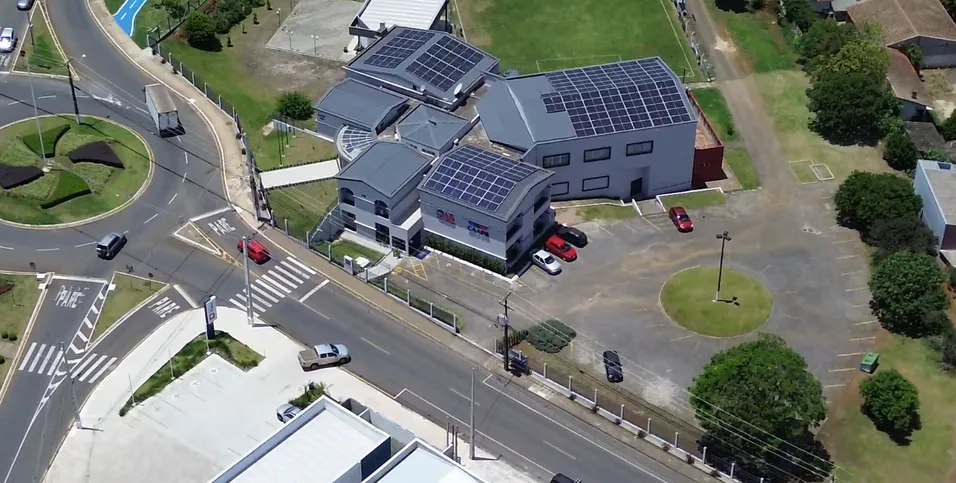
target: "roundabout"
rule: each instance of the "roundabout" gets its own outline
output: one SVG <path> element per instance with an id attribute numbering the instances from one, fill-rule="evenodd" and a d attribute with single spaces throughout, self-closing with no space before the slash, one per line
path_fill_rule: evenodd
<path id="1" fill-rule="evenodd" d="M 137 199 L 148 186 L 153 170 L 152 153 L 145 141 L 132 130 L 105 118 L 85 116 L 79 125 L 71 114 L 41 116 L 38 120 L 27 119 L 0 127 L 0 221 L 23 227 L 56 228 L 81 225 L 116 213 Z"/>
<path id="2" fill-rule="evenodd" d="M 766 288 L 753 278 L 727 268 L 723 269 L 721 279 L 720 300 L 714 300 L 718 281 L 718 267 L 710 266 L 700 266 L 683 270 L 672 275 L 663 286 L 660 295 L 660 302 L 666 315 L 676 324 L 697 334 L 714 337 L 731 337 L 746 334 L 755 330 L 764 324 L 772 312 L 773 304 L 771 297 Z"/>

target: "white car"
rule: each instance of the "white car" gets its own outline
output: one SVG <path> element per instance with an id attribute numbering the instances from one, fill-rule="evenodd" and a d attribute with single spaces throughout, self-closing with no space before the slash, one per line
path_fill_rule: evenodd
<path id="1" fill-rule="evenodd" d="M 301 409 L 291 404 L 286 403 L 281 405 L 277 408 L 276 415 L 279 422 L 286 423 L 290 421 L 297 415 L 301 412 Z"/>
<path id="2" fill-rule="evenodd" d="M 8 53 L 13 52 L 17 44 L 18 39 L 13 28 L 9 27 L 5 27 L 0 34 L 0 53 Z"/>
<path id="3" fill-rule="evenodd" d="M 532 256 L 532 262 L 551 275 L 556 275 L 562 271 L 561 266 L 557 260 L 548 252 L 544 250 L 537 250 Z"/>

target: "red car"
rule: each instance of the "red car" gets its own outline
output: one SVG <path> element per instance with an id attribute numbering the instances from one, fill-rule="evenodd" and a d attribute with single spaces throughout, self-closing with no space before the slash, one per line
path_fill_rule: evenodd
<path id="1" fill-rule="evenodd" d="M 577 256 L 576 250 L 566 241 L 557 235 L 553 235 L 546 241 L 545 246 L 546 250 L 562 260 L 569 262 L 576 260 Z"/>
<path id="2" fill-rule="evenodd" d="M 679 206 L 671 207 L 668 213 L 672 221 L 680 232 L 686 232 L 693 231 L 693 223 L 683 207 Z"/>
<path id="3" fill-rule="evenodd" d="M 267 248 L 258 241 L 253 239 L 248 241 L 248 257 L 256 263 L 261 264 L 268 262 L 271 258 L 271 255 Z M 237 244 L 237 249 L 241 254 L 243 251 L 243 241 L 240 239 Z"/>

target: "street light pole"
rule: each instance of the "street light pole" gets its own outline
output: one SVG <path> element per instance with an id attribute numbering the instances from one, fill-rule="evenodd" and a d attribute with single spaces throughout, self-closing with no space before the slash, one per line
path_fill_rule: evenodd
<path id="1" fill-rule="evenodd" d="M 68 373 L 67 375 L 69 379 L 72 398 L 73 405 L 74 409 L 74 423 L 76 427 L 82 429 L 83 426 L 81 420 L 75 392 L 74 379 L 74 373 Z M 60 353 L 64 353 L 64 346 L 63 342 L 59 342 L 58 346 Z"/>
<path id="2" fill-rule="evenodd" d="M 31 49 L 32 47 L 35 52 L 36 47 L 35 42 L 35 36 L 34 36 L 32 20 L 31 19 L 28 23 L 28 28 L 30 36 L 31 42 Z"/>
<path id="3" fill-rule="evenodd" d="M 28 79 L 30 87 L 32 101 L 35 114 L 35 119 L 41 150 L 44 158 L 46 158 L 46 154 L 42 132 L 39 120 L 37 101 L 32 80 L 32 73 L 29 58 L 28 56 L 27 61 Z M 30 30 L 32 36 L 32 27 Z"/>
<path id="4" fill-rule="evenodd" d="M 470 418 L 469 422 L 470 434 L 470 441 L 469 456 L 471 460 L 475 460 L 475 386 L 475 376 L 477 369 L 476 365 L 472 370 L 471 377 L 470 407 Z"/>
<path id="5" fill-rule="evenodd" d="M 290 51 L 293 50 L 292 39 L 293 31 L 289 30 L 287 32 L 289 39 Z"/>
<path id="6" fill-rule="evenodd" d="M 245 289 L 246 295 L 246 305 L 247 319 L 250 326 L 254 326 L 254 320 L 252 302 L 252 298 L 249 277 L 249 267 L 248 244 L 249 236 L 247 235 L 242 237 L 244 268 Z"/>
<path id="7" fill-rule="evenodd" d="M 729 231 L 725 231 L 722 233 L 716 235 L 717 239 L 721 239 L 721 248 L 719 266 L 717 286 L 716 294 L 714 299 L 714 303 L 720 300 L 720 291 L 722 279 L 722 271 L 724 259 L 725 247 L 726 242 L 733 240 L 729 235 Z"/>
<path id="8" fill-rule="evenodd" d="M 509 292 L 504 298 L 501 303 L 504 308 L 504 312 L 503 317 L 499 317 L 499 321 L 503 326 L 504 331 L 503 346 L 504 347 L 503 354 L 504 370 L 509 372 L 509 328 L 510 322 L 508 318 L 508 313 L 509 309 L 508 302 L 511 292 Z"/>
<path id="9" fill-rule="evenodd" d="M 317 38 L 315 35 L 311 35 L 311 37 L 313 41 L 313 48 L 314 46 L 313 53 L 316 54 L 317 54 Z"/>

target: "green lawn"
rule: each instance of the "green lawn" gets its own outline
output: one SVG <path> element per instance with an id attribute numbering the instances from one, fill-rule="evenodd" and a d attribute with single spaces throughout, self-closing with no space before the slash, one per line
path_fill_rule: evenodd
<path id="1" fill-rule="evenodd" d="M 136 16 L 132 38 L 136 43 L 142 47 L 146 47 L 146 35 L 155 28 L 160 27 L 157 31 L 160 35 L 169 31 L 178 21 L 170 16 L 169 12 L 160 6 L 160 0 L 147 0 Z M 113 14 L 111 2 L 115 2 L 118 0 L 107 0 L 107 5 Z M 117 11 L 122 4 L 121 0 L 116 6 Z M 185 0 L 181 1 L 185 4 Z"/>
<path id="2" fill-rule="evenodd" d="M 314 245 L 312 249 L 327 257 L 330 255 L 329 248 L 331 244 L 331 258 L 341 265 L 344 256 L 350 256 L 354 260 L 360 257 L 364 257 L 372 262 L 376 262 L 384 256 L 384 253 L 347 240 L 340 239 L 330 243 L 324 242 Z"/>
<path id="3" fill-rule="evenodd" d="M 146 399 L 159 393 L 168 385 L 204 360 L 207 356 L 207 344 L 205 332 L 203 332 L 172 356 L 171 362 L 167 362 L 138 388 L 119 411 L 120 416 L 124 415 L 132 408 Z M 215 339 L 208 341 L 208 349 L 243 370 L 248 370 L 256 367 L 263 357 L 225 332 L 217 330 Z"/>
<path id="4" fill-rule="evenodd" d="M 112 283 L 116 285 L 115 289 L 109 293 L 93 332 L 94 340 L 128 312 L 165 286 L 165 284 L 118 273 L 114 277 Z"/>
<path id="5" fill-rule="evenodd" d="M 21 339 L 25 328 L 37 303 L 40 293 L 36 277 L 32 276 L 10 275 L 0 274 L 0 287 L 9 283 L 14 283 L 14 288 L 0 295 L 0 311 L 3 315 L 0 319 L 0 336 L 5 342 L 11 340 L 15 342 Z M 12 352 L 4 363 L 0 363 L 0 386 L 14 360 Z"/>
<path id="6" fill-rule="evenodd" d="M 911 482 L 916 483 L 932 483 L 951 482 L 956 461 L 956 423 L 952 402 L 956 399 L 956 377 L 941 370 L 938 364 L 938 354 L 921 341 L 897 336 L 888 336 L 888 340 L 877 348 L 880 356 L 878 371 L 896 369 L 918 388 L 921 406 L 920 413 L 922 428 L 912 433 L 910 445 L 897 445 L 884 433 L 877 430 L 869 418 L 862 414 L 856 384 L 863 375 L 847 388 L 847 392 L 830 407 L 828 418 L 818 437 L 830 452 L 836 464 L 848 471 L 837 473 L 838 481 L 877 483 Z M 846 365 L 851 366 L 858 364 L 858 358 L 854 358 Z"/>
<path id="7" fill-rule="evenodd" d="M 105 3 L 108 9 L 111 14 L 115 14 L 122 6 L 127 0 L 105 0 Z"/>
<path id="8" fill-rule="evenodd" d="M 126 128 L 106 120 L 87 117 L 82 125 L 76 125 L 71 116 L 47 116 L 40 118 L 40 129 L 45 132 L 60 126 L 70 126 L 70 130 L 56 143 L 53 171 L 36 181 L 11 190 L 0 189 L 0 216 L 9 221 L 32 224 L 52 224 L 70 222 L 107 212 L 121 205 L 137 192 L 146 180 L 150 166 L 149 151 L 139 138 Z M 102 166 L 90 166 L 86 163 L 73 164 L 66 156 L 71 149 L 93 140 L 106 140 L 125 166 L 125 170 Z M 57 183 L 57 170 L 67 171 L 83 176 L 94 192 L 45 209 L 41 205 Z M 37 132 L 36 123 L 31 119 L 9 126 L 0 132 L 0 149 L 4 152 L 12 148 L 23 154 L 19 138 L 25 138 Z M 35 156 L 35 166 L 43 167 L 45 160 Z"/>
<path id="9" fill-rule="evenodd" d="M 280 229 L 284 229 L 284 220 L 289 219 L 289 231 L 292 236 L 301 239 L 310 231 L 314 229 L 319 221 L 333 208 L 337 199 L 337 183 L 333 180 L 325 180 L 317 182 L 276 189 L 269 191 L 269 200 Z"/>
<path id="10" fill-rule="evenodd" d="M 677 19 L 674 4 L 668 0 L 585 0 L 570 2 L 558 2 L 546 0 L 497 0 L 492 2 L 476 0 L 458 1 L 468 41 L 501 58 L 501 69 L 517 68 L 522 74 L 646 57 L 659 56 L 680 76 L 686 74 L 689 82 L 698 78 L 698 67 Z"/>
<path id="11" fill-rule="evenodd" d="M 770 293 L 756 280 L 725 267 L 722 273 L 720 300 L 714 301 L 718 279 L 718 267 L 697 267 L 679 272 L 671 277 L 665 284 L 661 293 L 661 302 L 667 315 L 678 324 L 694 332 L 705 335 L 719 337 L 727 337 L 748 333 L 765 323 L 773 308 Z"/>
<path id="12" fill-rule="evenodd" d="M 707 0 L 707 5 L 716 22 L 722 25 L 726 31 L 721 37 L 726 41 L 731 42 L 741 60 L 749 70 L 758 73 L 795 69 L 796 56 L 789 41 L 776 23 L 776 16 L 768 11 L 736 13 L 719 9 L 713 0 Z"/>
<path id="13" fill-rule="evenodd" d="M 638 216 L 638 212 L 629 204 L 625 206 L 615 205 L 606 205 L 588 206 L 575 209 L 576 215 L 584 221 L 588 221 L 602 219 L 625 219 Z"/>
<path id="14" fill-rule="evenodd" d="M 736 130 L 734 124 L 731 114 L 724 98 L 718 88 L 704 88 L 691 91 L 694 98 L 718 135 L 723 142 L 733 142 L 740 139 L 739 134 Z"/>
<path id="15" fill-rule="evenodd" d="M 734 149 L 726 149 L 724 153 L 724 158 L 740 184 L 742 190 L 752 190 L 760 187 L 760 180 L 758 175 L 753 166 L 751 159 L 747 150 L 743 148 L 738 148 Z"/>
<path id="16" fill-rule="evenodd" d="M 723 205 L 726 201 L 726 197 L 720 190 L 711 190 L 691 193 L 661 196 L 660 198 L 664 205 L 665 210 L 675 206 L 681 206 L 688 210 Z"/>
<path id="17" fill-rule="evenodd" d="M 64 57 L 57 48 L 42 11 L 42 4 L 32 11 L 33 38 L 31 38 L 29 32 L 21 37 L 22 48 L 27 54 L 27 62 L 17 61 L 15 71 L 27 72 L 28 68 L 27 63 L 31 72 L 59 75 L 67 75 L 67 68 Z"/>

